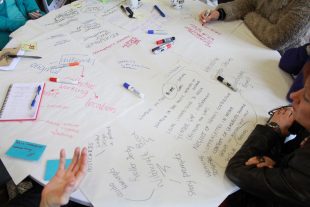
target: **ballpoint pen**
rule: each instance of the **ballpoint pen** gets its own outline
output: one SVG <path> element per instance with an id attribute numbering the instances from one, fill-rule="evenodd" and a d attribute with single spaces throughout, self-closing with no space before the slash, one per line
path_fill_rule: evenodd
<path id="1" fill-rule="evenodd" d="M 19 58 L 17 57 L 25 58 L 29 58 L 40 59 L 43 57 L 37 56 L 32 56 L 22 55 L 18 55 L 8 54 L 7 57 L 14 58 Z"/>
<path id="2" fill-rule="evenodd" d="M 165 15 L 161 9 L 156 5 L 154 5 L 155 10 L 157 10 L 162 17 L 165 17 Z"/>
<path id="3" fill-rule="evenodd" d="M 36 91 L 35 97 L 34 98 L 31 103 L 31 106 L 29 107 L 33 108 L 34 107 L 36 103 L 36 99 L 38 95 L 39 95 L 41 90 L 41 86 L 39 85 Z"/>

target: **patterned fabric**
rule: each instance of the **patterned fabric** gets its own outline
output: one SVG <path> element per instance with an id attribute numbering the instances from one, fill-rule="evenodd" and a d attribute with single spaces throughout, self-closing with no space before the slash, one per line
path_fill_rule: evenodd
<path id="1" fill-rule="evenodd" d="M 9 197 L 9 201 L 10 200 L 14 198 L 19 194 L 21 194 L 25 193 L 25 192 L 33 187 L 33 185 L 31 181 L 26 181 L 22 182 L 17 185 L 15 185 L 15 184 L 11 179 L 7 184 L 7 189 Z"/>
<path id="2" fill-rule="evenodd" d="M 251 31 L 262 43 L 271 48 L 277 50 L 282 54 L 287 49 L 303 45 L 309 41 L 310 35 L 310 0 L 234 0 L 234 1 L 218 5 L 217 9 L 219 8 L 223 8 L 226 14 L 225 22 L 233 20 L 242 19 L 247 26 Z"/>

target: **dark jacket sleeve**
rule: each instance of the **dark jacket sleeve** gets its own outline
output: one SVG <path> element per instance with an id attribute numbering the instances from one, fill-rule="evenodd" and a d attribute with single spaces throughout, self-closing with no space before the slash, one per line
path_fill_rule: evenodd
<path id="1" fill-rule="evenodd" d="M 279 67 L 286 72 L 290 74 L 296 75 L 300 72 L 303 67 L 303 66 L 309 57 L 308 52 L 307 54 L 306 48 L 310 43 L 307 44 L 297 48 L 292 48 L 285 51 L 279 62 Z"/>
<path id="2" fill-rule="evenodd" d="M 258 125 L 251 134 L 248 139 L 237 153 L 230 160 L 226 169 L 226 174 L 228 178 L 243 190 L 265 200 L 273 200 L 281 203 L 286 202 L 303 206 L 310 206 L 310 156 L 310 145 L 308 148 L 298 149 L 283 158 L 279 166 L 272 168 L 256 168 L 256 166 L 245 166 L 245 162 L 251 157 L 259 155 L 266 155 L 273 148 L 277 145 L 282 145 L 283 139 L 269 127 Z"/>

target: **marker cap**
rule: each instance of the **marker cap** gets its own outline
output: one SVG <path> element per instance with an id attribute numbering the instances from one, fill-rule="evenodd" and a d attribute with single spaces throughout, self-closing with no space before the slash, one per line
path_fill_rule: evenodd
<path id="1" fill-rule="evenodd" d="M 122 84 L 124 85 L 123 86 L 127 89 L 128 89 L 130 85 L 126 82 Z"/>
<path id="2" fill-rule="evenodd" d="M 77 66 L 81 63 L 77 62 L 72 62 L 67 65 L 69 66 Z"/>
<path id="3" fill-rule="evenodd" d="M 48 79 L 52 82 L 57 82 L 57 78 L 55 77 L 51 77 Z"/>
<path id="4" fill-rule="evenodd" d="M 147 33 L 150 34 L 154 34 L 154 30 L 148 30 Z"/>
<path id="5" fill-rule="evenodd" d="M 218 81 L 222 82 L 224 79 L 223 77 L 219 76 L 217 78 Z"/>

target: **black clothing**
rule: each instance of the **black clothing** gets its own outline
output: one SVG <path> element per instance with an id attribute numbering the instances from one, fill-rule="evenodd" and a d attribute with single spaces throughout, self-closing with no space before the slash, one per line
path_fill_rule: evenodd
<path id="1" fill-rule="evenodd" d="M 309 136 L 309 132 L 303 129 L 298 132 L 296 138 L 284 144 L 284 138 L 267 126 L 257 125 L 256 127 L 238 152 L 230 160 L 226 169 L 226 174 L 228 178 L 242 189 L 227 198 L 226 203 L 229 206 L 263 207 L 301 207 L 310 206 L 310 141 L 300 148 L 300 143 L 304 138 Z M 246 166 L 245 163 L 248 159 L 254 156 L 263 156 L 267 156 L 277 162 L 274 168 L 258 168 L 255 166 Z"/>

